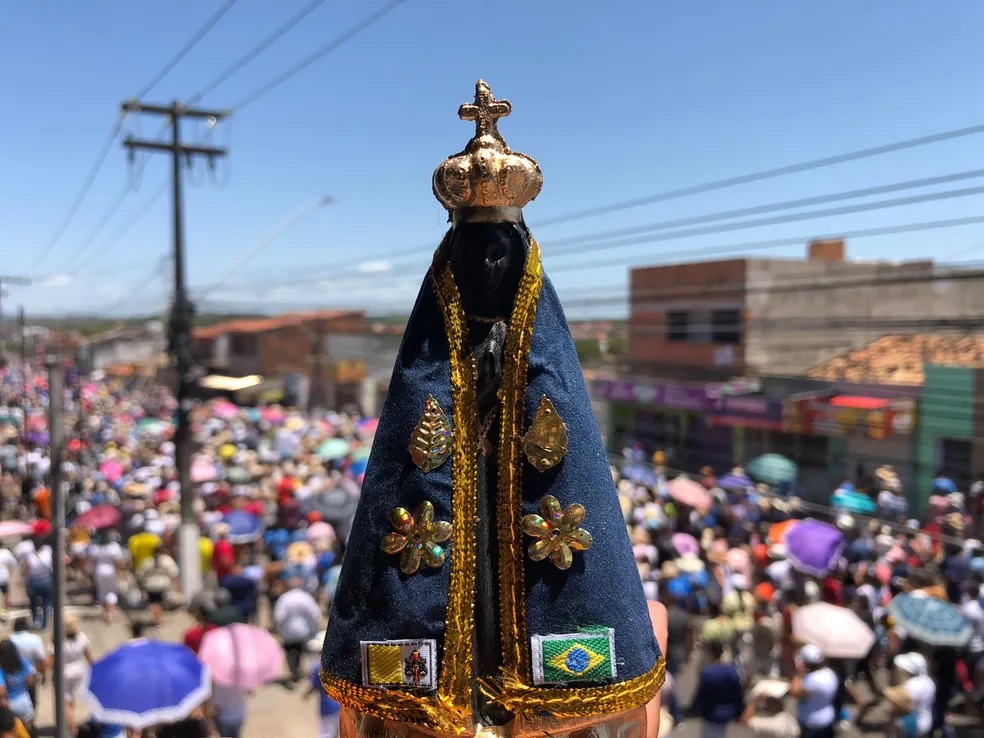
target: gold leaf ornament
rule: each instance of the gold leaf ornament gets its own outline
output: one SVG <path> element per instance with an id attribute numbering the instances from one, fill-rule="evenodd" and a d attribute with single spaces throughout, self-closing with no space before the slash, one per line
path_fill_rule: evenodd
<path id="1" fill-rule="evenodd" d="M 565 423 L 550 400 L 544 395 L 541 399 L 532 423 L 523 440 L 523 449 L 529 462 L 540 472 L 544 472 L 557 465 L 568 452 L 568 437 Z"/>
<path id="2" fill-rule="evenodd" d="M 452 431 L 447 416 L 439 402 L 430 394 L 425 403 L 425 409 L 411 436 L 410 453 L 415 464 L 425 473 L 438 468 L 448 459 L 452 448 Z"/>

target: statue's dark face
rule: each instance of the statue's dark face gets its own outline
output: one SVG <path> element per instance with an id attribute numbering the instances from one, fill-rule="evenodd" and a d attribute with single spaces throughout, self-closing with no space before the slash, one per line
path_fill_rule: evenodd
<path id="1" fill-rule="evenodd" d="M 528 240 L 523 227 L 512 224 L 496 224 L 477 223 L 456 225 L 452 237 L 450 260 L 466 313 L 488 317 L 507 317 L 510 313 L 525 262 Z"/>

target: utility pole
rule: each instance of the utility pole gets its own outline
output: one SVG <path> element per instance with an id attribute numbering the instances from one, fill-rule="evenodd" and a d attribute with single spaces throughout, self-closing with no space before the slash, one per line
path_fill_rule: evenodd
<path id="1" fill-rule="evenodd" d="M 7 286 L 27 286 L 33 283 L 30 278 L 7 275 L 0 275 L 0 344 L 3 344 L 3 306 L 2 308 L 3 299 L 8 293 L 3 289 Z"/>
<path id="2" fill-rule="evenodd" d="M 64 693 L 64 641 L 65 568 L 64 549 L 65 505 L 62 482 L 63 439 L 64 368 L 57 355 L 49 355 L 46 360 L 48 376 L 48 419 L 50 443 L 50 476 L 49 481 L 54 521 L 52 537 L 52 567 L 53 589 L 52 595 L 53 621 L 54 680 L 53 684 L 55 700 L 55 738 L 70 738 L 66 720 Z"/>
<path id="3" fill-rule="evenodd" d="M 129 135 L 123 143 L 132 155 L 137 149 L 170 153 L 172 158 L 174 295 L 168 329 L 168 350 L 177 374 L 177 418 L 174 438 L 176 467 L 179 475 L 181 524 L 179 534 L 179 558 L 182 589 L 186 601 L 203 588 L 199 548 L 200 531 L 193 503 L 195 494 L 190 475 L 192 434 L 190 414 L 193 390 L 200 376 L 191 348 L 191 333 L 194 321 L 194 307 L 186 292 L 181 165 L 183 161 L 190 163 L 195 156 L 204 156 L 212 166 L 216 159 L 227 154 L 226 148 L 181 144 L 181 120 L 187 117 L 215 123 L 228 116 L 229 112 L 190 108 L 177 101 L 168 106 L 144 104 L 137 100 L 123 102 L 122 112 L 126 114 L 148 114 L 169 118 L 172 134 L 170 143 L 135 139 Z"/>
<path id="4" fill-rule="evenodd" d="M 21 384 L 22 391 L 26 396 L 28 389 L 27 355 L 26 342 L 26 320 L 24 307 L 20 305 L 18 313 L 19 350 L 20 358 Z"/>

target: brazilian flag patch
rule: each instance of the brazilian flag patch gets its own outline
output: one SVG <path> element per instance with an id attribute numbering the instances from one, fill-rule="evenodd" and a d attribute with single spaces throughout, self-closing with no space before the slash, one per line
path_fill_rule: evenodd
<path id="1" fill-rule="evenodd" d="M 535 685 L 560 685 L 581 682 L 605 682 L 613 680 L 616 676 L 614 637 L 614 629 L 601 629 L 597 631 L 571 634 L 531 636 L 533 681 Z"/>

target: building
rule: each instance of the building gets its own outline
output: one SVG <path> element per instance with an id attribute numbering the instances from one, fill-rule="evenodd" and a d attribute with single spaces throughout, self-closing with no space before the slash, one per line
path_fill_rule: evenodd
<path id="1" fill-rule="evenodd" d="M 782 453 L 799 461 L 817 489 L 849 470 L 852 462 L 881 455 L 887 464 L 911 454 L 913 420 L 921 391 L 918 372 L 912 371 L 905 356 L 880 342 L 887 335 L 903 338 L 922 332 L 970 329 L 984 319 L 984 270 L 943 269 L 928 261 L 895 263 L 846 260 L 843 240 L 811 242 L 805 259 L 742 259 L 645 267 L 631 270 L 627 357 L 617 376 L 591 381 L 594 400 L 607 402 L 608 440 L 613 451 L 631 439 L 649 451 L 663 449 L 671 466 L 692 471 L 707 463 L 719 470 L 767 451 Z M 890 374 L 859 370 L 848 354 L 863 348 L 894 354 L 896 379 L 887 390 L 879 389 Z M 816 422 L 816 433 L 794 421 L 797 408 L 814 418 L 828 404 L 839 423 Z M 846 420 L 851 413 L 876 419 L 847 429 Z M 898 425 L 879 432 L 877 418 L 898 417 Z M 841 373 L 823 370 L 846 364 L 855 368 Z"/>
<path id="2" fill-rule="evenodd" d="M 211 372 L 232 377 L 256 376 L 309 386 L 309 405 L 339 407 L 344 403 L 358 403 L 357 392 L 339 394 L 340 384 L 358 380 L 336 376 L 328 347 L 328 336 L 335 333 L 368 331 L 366 316 L 363 311 L 327 310 L 317 312 L 295 313 L 270 318 L 240 319 L 195 329 L 193 333 L 193 349 L 197 360 Z M 299 377 L 310 381 L 297 383 Z"/>
<path id="3" fill-rule="evenodd" d="M 107 371 L 116 367 L 155 367 L 168 364 L 165 357 L 162 362 L 162 356 L 166 349 L 166 339 L 164 325 L 159 321 L 150 321 L 141 326 L 120 328 L 85 338 L 80 339 L 75 350 L 77 365 L 84 372 Z"/>

